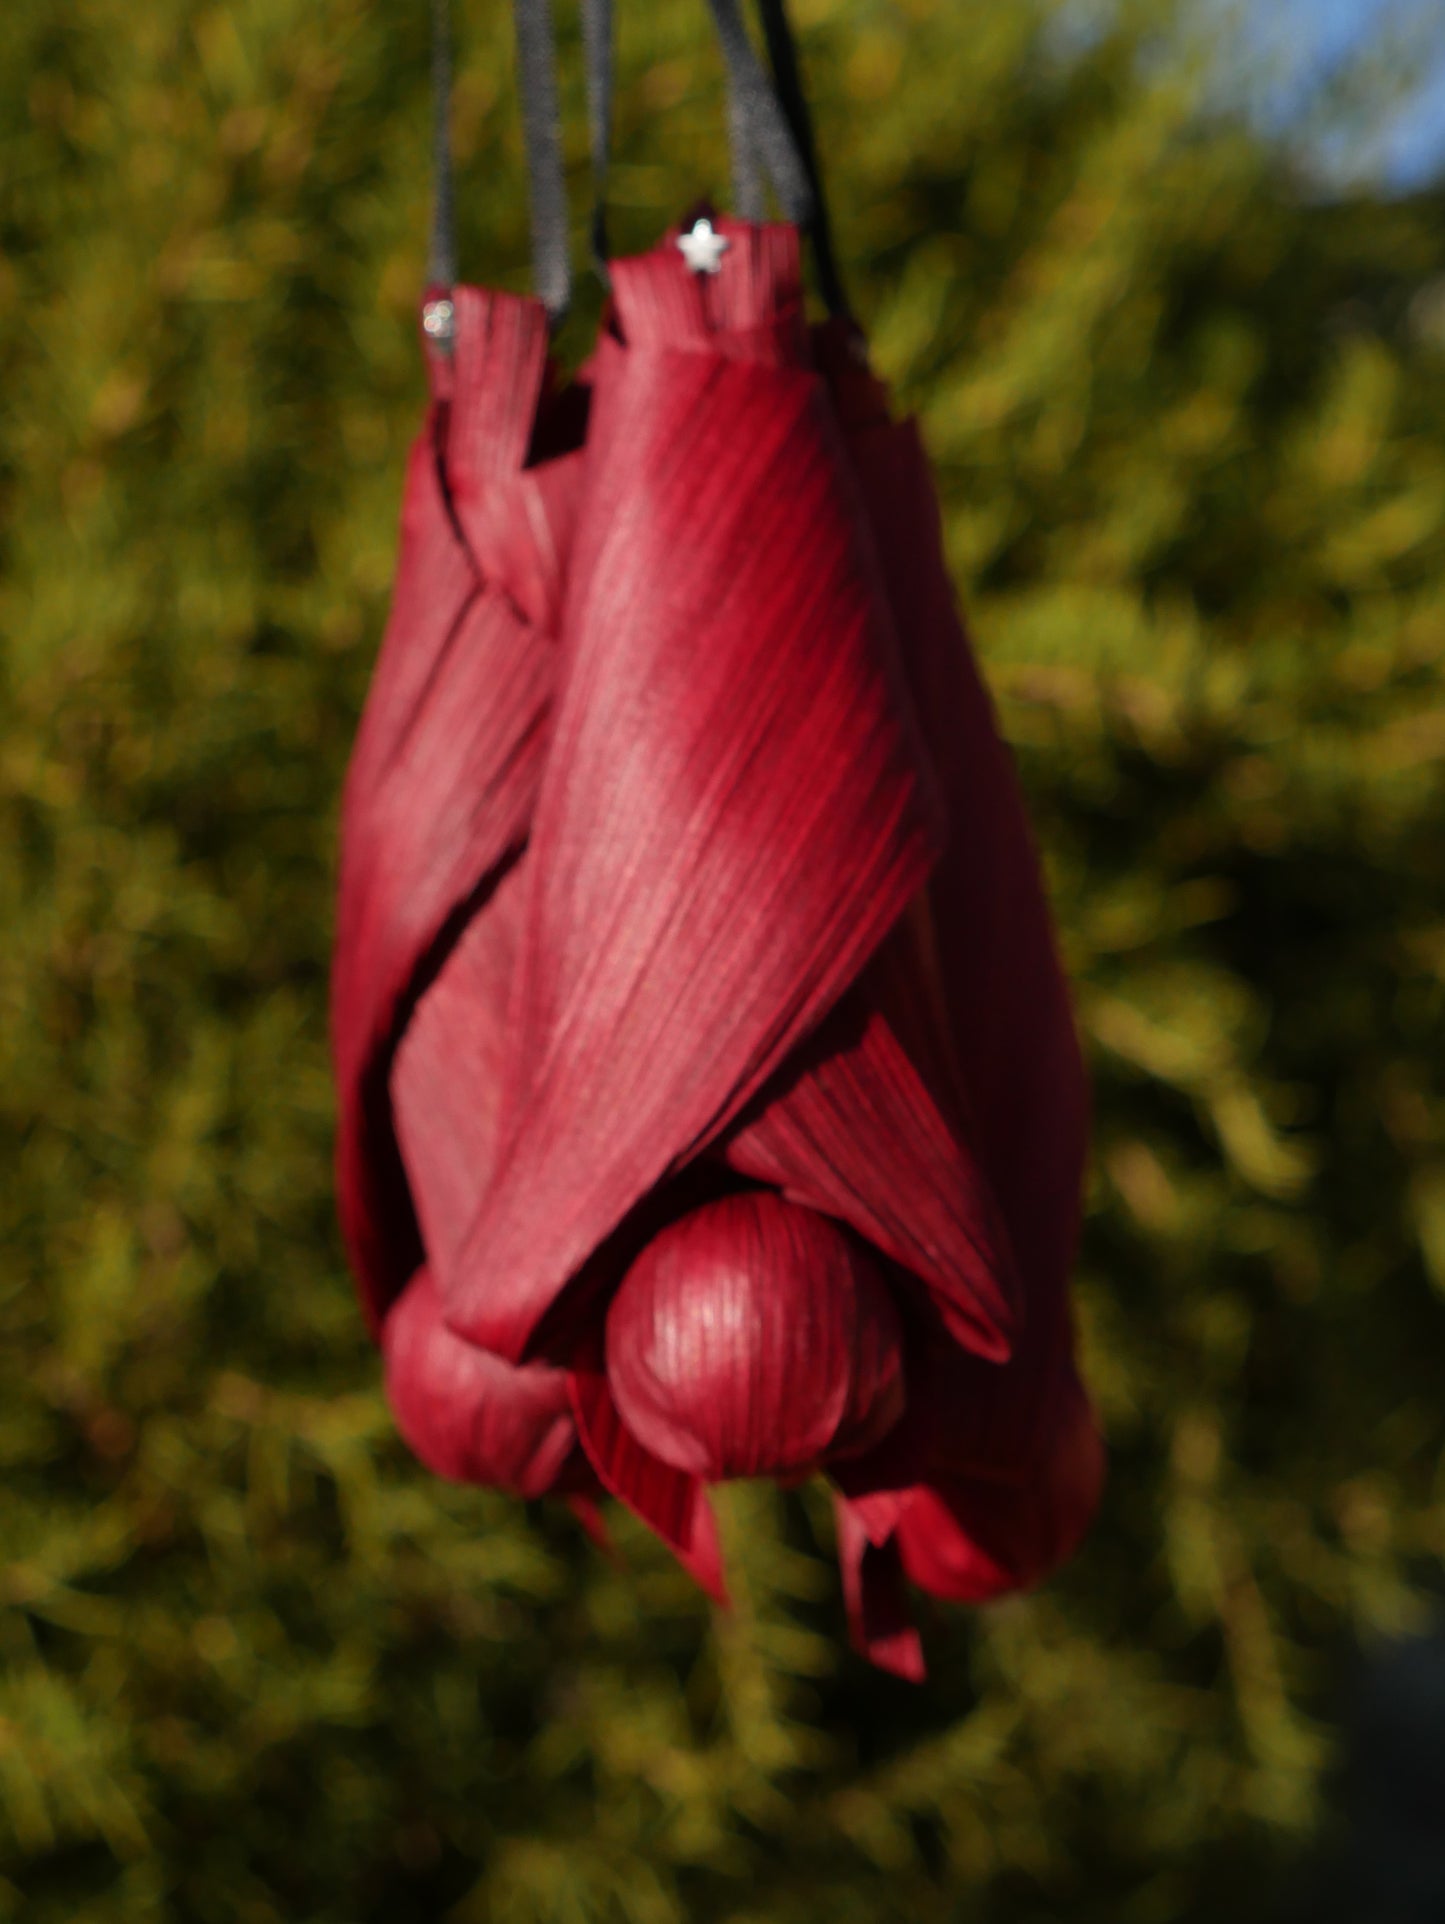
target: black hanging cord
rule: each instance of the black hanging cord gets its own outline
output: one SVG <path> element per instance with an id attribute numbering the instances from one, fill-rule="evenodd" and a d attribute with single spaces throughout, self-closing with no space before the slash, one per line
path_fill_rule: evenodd
<path id="1" fill-rule="evenodd" d="M 549 0 L 515 0 L 514 11 L 525 140 L 529 171 L 535 290 L 556 325 L 566 314 L 571 294 L 570 230 L 563 165 L 555 52 Z"/>
<path id="2" fill-rule="evenodd" d="M 761 164 L 771 181 L 784 215 L 807 233 L 814 247 L 821 292 L 831 314 L 847 314 L 819 172 L 814 134 L 784 0 L 758 0 L 774 79 L 770 80 L 752 46 L 737 0 L 709 0 L 728 72 L 730 129 L 736 202 L 743 219 L 762 217 Z M 550 0 L 513 0 L 529 179 L 535 289 L 556 326 L 571 303 L 570 235 Z M 449 0 L 433 0 L 434 200 L 428 270 L 430 284 L 449 289 L 456 280 L 455 203 L 450 141 L 451 49 Z M 582 0 L 582 19 L 595 191 L 592 243 L 599 272 L 606 282 L 606 181 L 610 146 L 613 81 L 612 0 Z"/>
<path id="3" fill-rule="evenodd" d="M 759 0 L 763 29 L 778 99 L 800 156 L 812 195 L 812 216 L 807 228 L 813 247 L 820 292 L 831 316 L 846 316 L 849 312 L 833 245 L 831 225 L 819 167 L 812 119 L 802 78 L 795 42 L 787 17 L 786 0 Z"/>
<path id="4" fill-rule="evenodd" d="M 768 174 L 785 217 L 804 230 L 811 230 L 814 207 L 810 181 L 791 129 L 769 79 L 757 57 L 736 0 L 709 0 L 726 65 L 736 118 L 746 128 L 751 149 Z"/>
<path id="5" fill-rule="evenodd" d="M 595 268 L 605 288 L 608 284 L 607 262 L 609 257 L 607 229 L 606 187 L 610 153 L 613 82 L 613 45 L 612 0 L 582 0 L 581 12 L 594 189 L 594 207 L 592 225 L 592 249 Z"/>
<path id="6" fill-rule="evenodd" d="M 614 80 L 612 32 L 612 0 L 581 0 L 581 22 L 585 61 L 595 199 L 592 239 L 594 260 L 604 287 L 608 281 L 607 263 L 610 252 L 607 233 L 606 189 L 611 139 L 611 110 Z M 752 102 L 767 89 L 767 79 L 748 47 L 740 63 L 736 50 L 728 62 L 728 119 L 733 171 L 734 205 L 742 219 L 762 220 L 764 211 L 763 177 L 758 162 Z M 751 74 L 743 88 L 738 86 L 735 75 L 751 67 Z M 783 124 L 781 110 L 774 110 L 775 129 Z M 804 177 L 800 156 L 796 173 Z"/>
<path id="7" fill-rule="evenodd" d="M 456 278 L 454 182 L 450 141 L 451 45 L 449 0 L 433 0 L 432 19 L 433 160 L 433 207 L 427 275 L 429 284 L 450 290 Z"/>
<path id="8" fill-rule="evenodd" d="M 570 237 L 561 141 L 555 56 L 549 0 L 516 0 L 514 7 L 525 143 L 528 161 L 535 289 L 555 325 L 567 312 L 571 291 Z M 455 202 L 450 140 L 451 46 L 449 0 L 432 0 L 432 36 L 434 195 L 427 279 L 434 286 L 449 290 L 456 281 Z M 452 320 L 450 301 L 432 302 L 424 321 L 428 332 L 444 348 L 450 343 Z"/>
<path id="9" fill-rule="evenodd" d="M 727 101 L 729 145 L 734 209 L 738 217 L 749 222 L 761 222 L 765 217 L 765 181 L 750 134 L 744 107 L 734 89 L 729 83 Z"/>

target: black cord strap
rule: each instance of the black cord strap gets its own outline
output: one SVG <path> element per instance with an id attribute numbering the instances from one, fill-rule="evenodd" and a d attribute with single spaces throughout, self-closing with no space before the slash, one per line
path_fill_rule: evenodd
<path id="1" fill-rule="evenodd" d="M 730 83 L 727 97 L 728 131 L 734 209 L 740 219 L 757 223 L 766 218 L 765 181 L 750 134 L 746 114 L 741 101 Z"/>
<path id="2" fill-rule="evenodd" d="M 581 0 L 581 23 L 585 61 L 595 199 L 592 229 L 593 255 L 599 275 L 606 286 L 608 254 L 606 191 L 611 139 L 611 113 L 614 76 L 612 37 L 612 0 Z M 737 47 L 728 62 L 728 114 L 735 208 L 748 221 L 764 218 L 763 176 L 757 158 L 758 143 L 752 134 L 756 99 L 767 90 L 767 78 L 749 47 L 745 46 L 740 59 Z M 780 108 L 772 113 L 775 135 L 779 128 L 787 138 Z M 794 175 L 805 178 L 800 157 Z M 739 72 L 745 77 L 743 86 L 736 84 Z"/>
<path id="3" fill-rule="evenodd" d="M 806 228 L 813 247 L 820 291 L 831 316 L 846 316 L 849 311 L 834 250 L 830 220 L 818 162 L 813 123 L 802 78 L 795 42 L 787 17 L 786 0 L 759 0 L 763 28 L 778 99 L 802 162 L 811 191 L 812 213 Z"/>
<path id="4" fill-rule="evenodd" d="M 432 23 L 433 161 L 433 205 L 427 275 L 430 285 L 449 289 L 456 280 L 456 262 L 454 182 L 450 140 L 451 48 L 449 0 L 433 0 Z"/>
<path id="5" fill-rule="evenodd" d="M 807 234 L 814 248 L 820 288 L 830 313 L 847 313 L 819 172 L 814 135 L 784 0 L 759 0 L 772 79 L 753 50 L 738 0 L 708 0 L 727 68 L 735 201 L 741 218 L 757 221 L 763 214 L 762 174 L 770 180 L 784 216 Z M 528 168 L 535 288 L 555 325 L 566 314 L 573 286 L 551 0 L 514 0 L 519 80 Z M 454 179 L 450 147 L 451 46 L 449 0 L 433 0 L 434 198 L 428 272 L 431 284 L 448 289 L 456 279 Z M 595 195 L 591 242 L 599 273 L 606 282 L 606 193 L 613 89 L 612 0 L 582 0 L 581 10 Z"/>
<path id="6" fill-rule="evenodd" d="M 528 161 L 535 290 L 555 324 L 560 321 L 570 304 L 572 279 L 569 220 L 562 153 L 555 50 L 549 0 L 515 0 L 514 12 L 525 143 Z"/>
<path id="7" fill-rule="evenodd" d="M 606 186 L 610 154 L 613 83 L 613 43 L 612 0 L 581 0 L 581 22 L 586 74 L 586 86 L 591 142 L 594 200 L 592 223 L 592 249 L 595 268 L 605 288 L 608 283 L 608 255 Z"/>
<path id="8" fill-rule="evenodd" d="M 555 325 L 565 316 L 571 293 L 570 235 L 561 139 L 555 53 L 549 0 L 515 0 L 514 12 L 524 133 L 528 164 L 535 289 Z M 450 144 L 451 46 L 449 0 L 432 0 L 432 46 L 434 196 L 428 266 L 429 283 L 450 290 L 457 277 L 454 178 Z M 432 303 L 424 322 L 428 332 L 443 348 L 450 342 L 452 321 L 450 301 L 441 300 Z M 610 94 L 610 76 L 603 88 L 603 98 Z"/>
<path id="9" fill-rule="evenodd" d="M 810 230 L 813 216 L 813 196 L 808 174 L 774 89 L 754 51 L 737 0 L 709 0 L 727 69 L 734 108 L 733 125 L 741 124 L 747 130 L 747 143 L 768 174 L 785 217 L 804 230 Z M 742 167 L 735 159 L 735 171 L 742 175 Z"/>

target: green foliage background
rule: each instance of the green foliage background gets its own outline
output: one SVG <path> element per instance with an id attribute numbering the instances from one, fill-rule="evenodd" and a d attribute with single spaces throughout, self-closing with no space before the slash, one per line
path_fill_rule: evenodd
<path id="1" fill-rule="evenodd" d="M 941 472 L 953 561 L 1036 808 L 1097 1083 L 1097 1147 L 1080 1289 L 1086 1353 L 1113 1455 L 1105 1513 L 1078 1563 L 1038 1597 L 929 1620 L 931 1684 L 911 1692 L 846 1653 L 823 1506 L 740 1488 L 726 1510 L 739 1607 L 722 1622 L 625 1520 L 614 1567 L 558 1516 L 427 1479 L 393 1439 L 333 1226 L 324 999 L 340 774 L 385 613 L 402 461 L 422 389 L 412 323 L 428 209 L 427 8 L 397 0 L 10 0 L 0 15 L 0 996 L 0 1916 L 36 1924 L 583 1924 L 1126 1921 L 1250 1916 L 1317 1821 L 1336 1682 L 1352 1648 L 1427 1613 L 1445 1553 L 1445 1088 L 1445 356 L 1439 344 L 1445 205 L 1310 205 L 1261 141 L 1200 114 L 1198 72 L 1152 5 L 1062 50 L 1042 0 L 797 0 L 846 257 L 880 363 L 921 415 Z M 624 5 L 615 227 L 631 248 L 724 177 L 718 75 L 701 4 Z M 461 0 L 456 123 L 467 273 L 525 286 L 525 201 L 505 8 Z M 568 58 L 580 252 L 583 193 L 580 87 Z"/>

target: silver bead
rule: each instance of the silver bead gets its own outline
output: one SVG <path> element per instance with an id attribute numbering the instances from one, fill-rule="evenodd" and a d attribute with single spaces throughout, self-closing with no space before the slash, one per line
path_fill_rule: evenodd
<path id="1" fill-rule="evenodd" d="M 422 314 L 422 326 L 427 337 L 441 347 L 446 348 L 452 344 L 455 325 L 455 312 L 452 300 L 445 296 L 424 303 Z"/>

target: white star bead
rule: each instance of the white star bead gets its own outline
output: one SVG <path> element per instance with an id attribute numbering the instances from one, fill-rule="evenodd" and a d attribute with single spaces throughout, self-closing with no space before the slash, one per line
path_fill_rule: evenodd
<path id="1" fill-rule="evenodd" d="M 718 233 L 708 218 L 704 217 L 698 219 L 690 230 L 678 236 L 676 243 L 690 269 L 698 273 L 717 275 L 721 269 L 721 256 L 732 246 L 730 240 Z"/>

